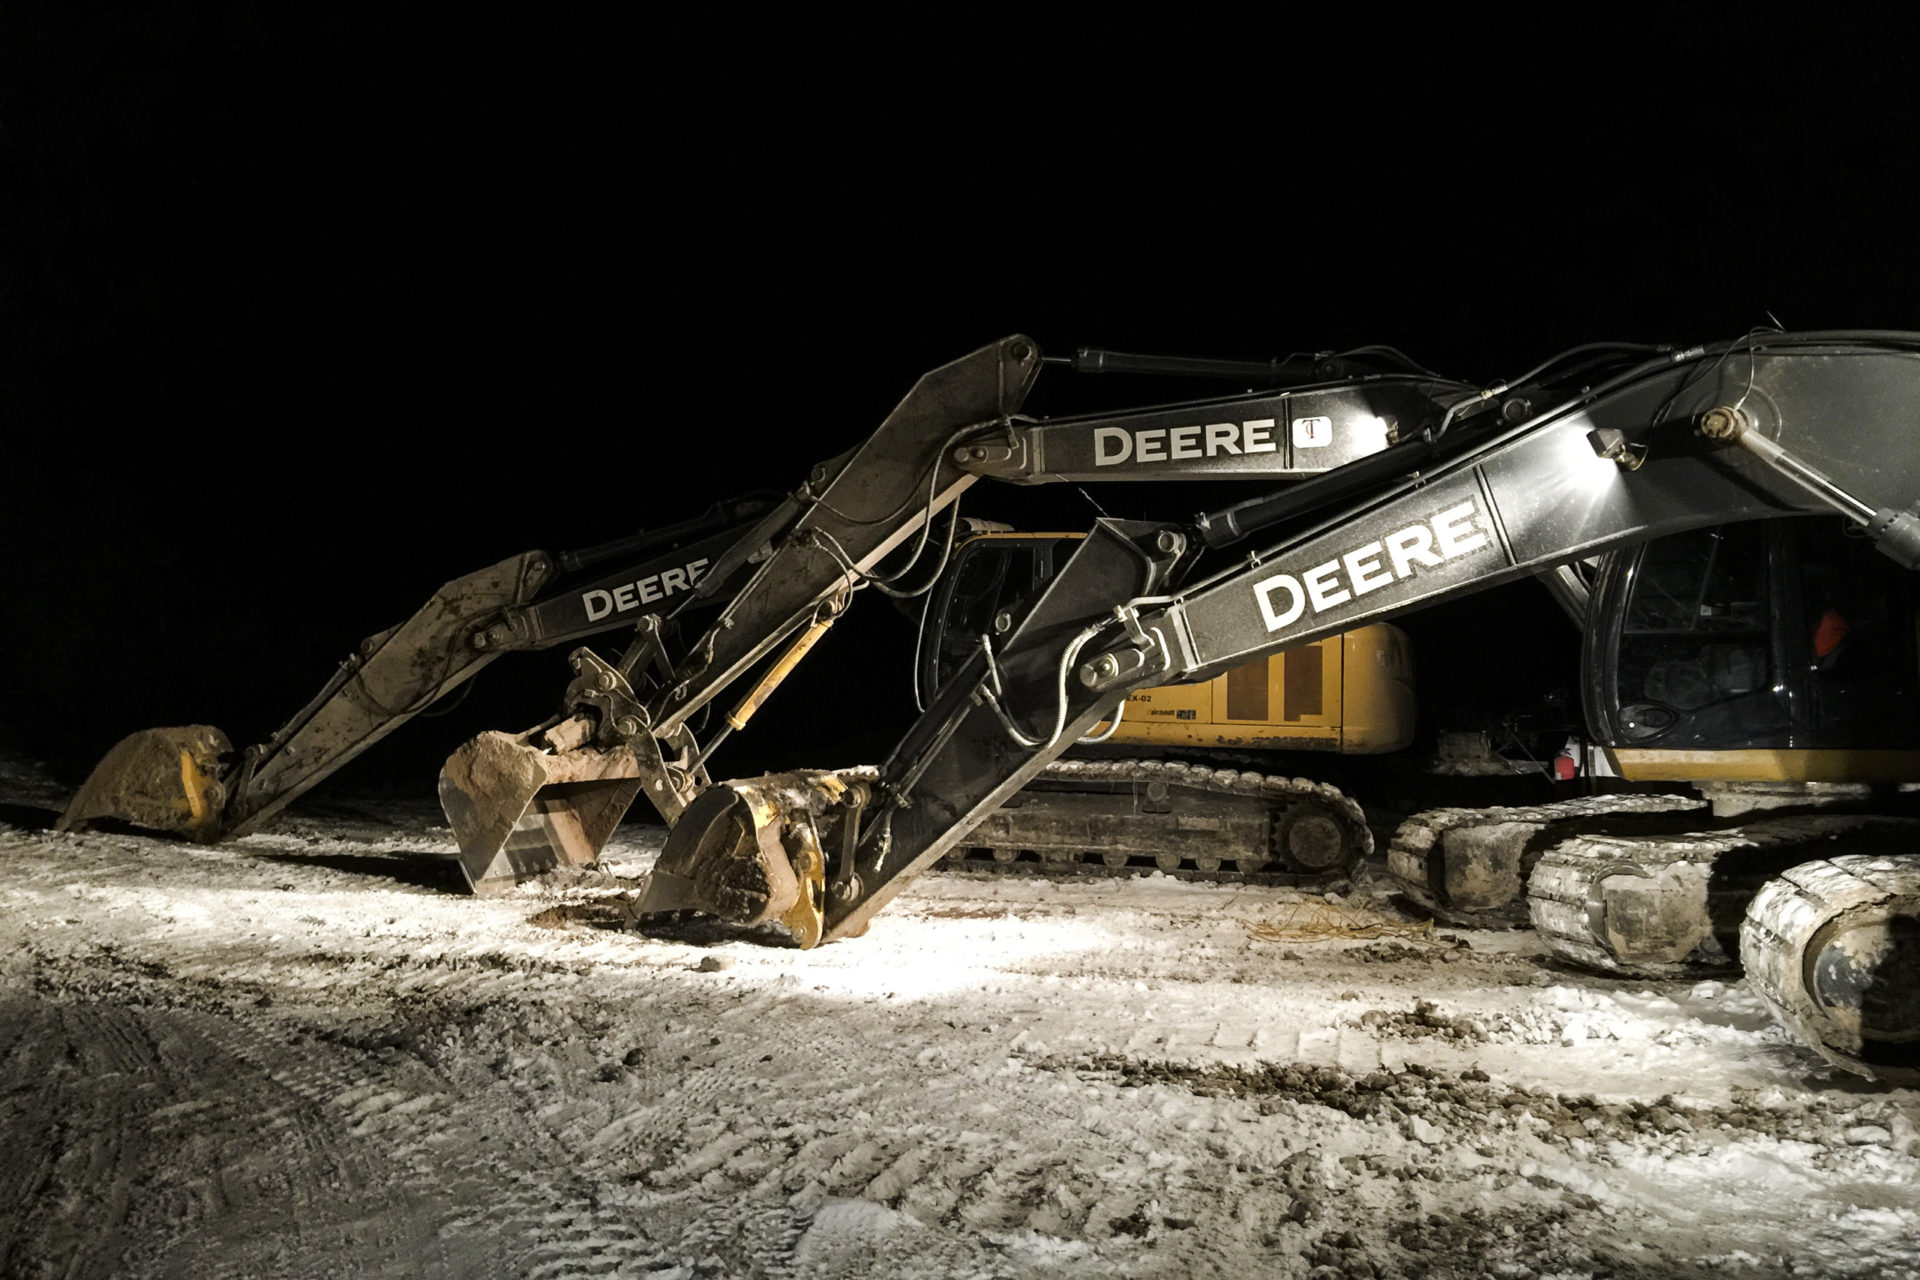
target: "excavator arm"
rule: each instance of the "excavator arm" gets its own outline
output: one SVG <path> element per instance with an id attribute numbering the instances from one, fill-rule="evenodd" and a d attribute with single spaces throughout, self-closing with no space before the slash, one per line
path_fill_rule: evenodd
<path id="1" fill-rule="evenodd" d="M 689 808 L 670 836 L 649 896 L 651 909 L 699 908 L 749 924 L 794 913 L 790 884 L 818 876 L 816 923 L 800 931 L 802 939 L 856 936 L 897 892 L 1074 742 L 1111 717 L 1129 692 L 1154 685 L 1205 679 L 1253 659 L 1650 538 L 1708 524 L 1839 509 L 1900 564 L 1920 568 L 1920 453 L 1910 439 L 1911 408 L 1920 401 L 1920 337 L 1902 334 L 1775 335 L 1663 355 L 1579 390 L 1494 431 L 1428 442 L 1428 465 L 1371 479 L 1358 493 L 1339 467 L 1293 491 L 1183 526 L 1101 521 L 1007 636 L 982 638 L 980 653 L 956 676 L 876 772 L 790 774 L 724 784 Z M 1192 575 L 1201 543 L 1223 546 L 1268 530 L 1280 540 L 1207 577 Z M 1307 488 L 1315 483 L 1350 502 L 1332 516 Z"/>
<path id="2" fill-rule="evenodd" d="M 312 699 L 265 741 L 238 752 L 218 727 L 195 725 L 141 731 L 118 742 L 79 789 L 55 825 L 60 830 L 80 829 L 105 818 L 210 842 L 245 835 L 266 823 L 304 793 L 471 678 L 502 653 L 546 649 L 656 616 L 692 595 L 744 528 L 772 505 L 765 497 L 721 503 L 702 517 L 574 553 L 525 552 L 447 583 L 405 622 L 363 640 Z"/>

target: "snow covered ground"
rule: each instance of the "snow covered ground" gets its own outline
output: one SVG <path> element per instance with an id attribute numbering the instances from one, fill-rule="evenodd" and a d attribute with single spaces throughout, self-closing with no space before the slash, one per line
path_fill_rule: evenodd
<path id="1" fill-rule="evenodd" d="M 697 925 L 653 937 L 629 930 L 625 906 L 662 833 L 629 825 L 609 853 L 610 876 L 483 901 L 460 896 L 445 824 L 429 806 L 312 805 L 267 833 L 214 849 L 120 834 L 53 835 L 44 826 L 61 795 L 17 765 L 0 778 L 0 1276 L 1309 1277 L 1920 1276 L 1920 1095 L 1838 1075 L 1775 1029 L 1740 982 L 1624 983 L 1553 968 L 1525 933 L 1311 937 L 1326 911 L 1289 893 L 1176 883 L 923 877 L 857 940 L 806 952 Z M 1349 921 L 1401 921 L 1384 889 L 1360 890 L 1342 906 Z"/>

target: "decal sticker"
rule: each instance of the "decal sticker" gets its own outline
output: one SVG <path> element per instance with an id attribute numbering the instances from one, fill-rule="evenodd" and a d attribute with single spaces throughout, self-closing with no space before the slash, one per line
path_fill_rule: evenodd
<path id="1" fill-rule="evenodd" d="M 1333 440 L 1332 418 L 1323 416 L 1294 419 L 1292 423 L 1293 444 L 1297 448 L 1315 448 L 1329 446 Z"/>
<path id="2" fill-rule="evenodd" d="M 1314 615 L 1415 574 L 1416 567 L 1435 568 L 1450 560 L 1491 545 L 1489 535 L 1476 524 L 1477 504 L 1470 499 L 1298 574 L 1278 573 L 1255 582 L 1252 586 L 1267 632 L 1277 632 L 1294 624 L 1310 611 Z"/>
<path id="3" fill-rule="evenodd" d="M 1117 465 L 1130 461 L 1145 463 L 1191 460 L 1227 455 L 1257 454 L 1276 451 L 1278 445 L 1274 438 L 1275 419 L 1267 418 L 1235 423 L 1196 424 L 1169 428 L 1129 429 L 1105 426 L 1094 430 L 1095 465 L 1100 467 Z"/>
<path id="4" fill-rule="evenodd" d="M 589 621 L 597 621 L 615 613 L 624 613 L 691 589 L 711 561 L 704 557 L 679 568 L 674 568 L 608 589 L 587 590 L 581 597 Z"/>

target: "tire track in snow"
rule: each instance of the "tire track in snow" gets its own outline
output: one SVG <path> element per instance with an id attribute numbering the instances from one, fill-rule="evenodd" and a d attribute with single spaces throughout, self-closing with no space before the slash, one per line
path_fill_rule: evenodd
<path id="1" fill-rule="evenodd" d="M 877 1208 L 867 1225 L 882 1234 L 910 1231 L 922 1250 L 960 1269 L 995 1270 L 1001 1263 L 978 1243 L 982 1234 L 1039 1232 L 1067 1239 L 1079 1233 L 1101 1204 L 1122 1218 L 1146 1197 L 1114 1197 L 1099 1175 L 1115 1162 L 1114 1137 L 1085 1129 L 1082 1099 L 1051 1078 L 1006 1058 L 1007 1037 L 981 1046 L 978 1060 L 930 1072 L 915 1058 L 884 1052 L 839 1029 L 832 1013 L 788 988 L 785 994 L 762 993 L 728 1004 L 719 1000 L 697 1031 L 669 1032 L 654 1048 L 669 1064 L 681 1049 L 718 1049 L 705 1055 L 690 1052 L 684 1073 L 587 1139 L 608 1162 L 624 1162 L 680 1211 L 682 1239 L 696 1241 L 705 1215 L 691 1204 L 749 1204 L 778 1220 L 782 1204 L 795 1211 L 788 1230 L 764 1232 L 769 1248 L 798 1236 L 791 1259 L 819 1263 L 825 1237 L 839 1241 L 828 1251 L 849 1274 L 885 1274 L 902 1260 L 876 1239 L 857 1249 L 841 1232 L 858 1214 L 850 1201 Z M 792 1260 L 761 1254 L 741 1274 L 782 1275 Z M 998 1114 L 997 1139 L 969 1129 L 983 1108 Z M 847 1065 L 854 1062 L 883 1088 L 848 1087 Z M 1008 1142 L 1007 1131 L 1033 1134 L 1032 1142 Z M 921 1080 L 918 1091 L 899 1092 L 900 1081 Z M 742 1041 L 761 1052 L 745 1053 L 729 1047 Z"/>
<path id="2" fill-rule="evenodd" d="M 2 1065 L 9 1094 L 34 1089 L 33 1105 L 8 1118 L 13 1149 L 53 1185 L 22 1201 L 21 1236 L 3 1256 L 35 1271 L 51 1267 L 65 1274 L 190 1275 L 280 1274 L 272 1255 L 308 1249 L 388 1198 L 375 1167 L 345 1144 L 324 1116 L 294 1099 L 263 1073 L 246 1069 L 206 1029 L 204 1014 L 161 1008 L 136 1009 L 41 999 L 8 1003 L 6 1022 L 28 1029 L 65 1069 L 47 1072 L 13 1054 Z M 359 1249 L 372 1274 L 405 1274 L 408 1252 L 397 1248 L 382 1256 Z M 253 1133 L 256 1141 L 236 1149 L 235 1133 Z"/>
<path id="3" fill-rule="evenodd" d="M 179 1149 L 108 1152 L 91 1164 L 141 1169 L 164 1157 L 171 1165 L 165 1181 L 198 1188 L 176 1207 L 179 1230 L 136 1233 L 168 1240 L 167 1247 L 125 1263 L 129 1273 L 208 1276 L 307 1275 L 316 1257 L 351 1256 L 356 1274 L 399 1275 L 593 1274 L 620 1259 L 658 1255 L 613 1206 L 602 1209 L 551 1136 L 498 1094 L 464 1098 L 423 1061 L 374 1036 L 365 1048 L 307 1034 L 297 1007 L 239 1022 L 219 1007 L 217 984 L 179 985 L 107 951 L 42 961 L 36 983 L 67 1026 L 61 1043 L 91 1046 L 86 1078 L 142 1076 L 168 1103 L 159 1119 L 191 1133 L 253 1135 L 247 1147 L 272 1153 L 259 1167 L 181 1176 Z M 134 1014 L 110 1006 L 56 1003 L 64 988 L 125 990 L 138 985 L 146 1009 Z M 82 1194 L 95 1234 L 125 1193 L 110 1176 Z M 123 1125 L 88 1112 L 86 1130 L 123 1142 Z M 433 1022 L 433 1001 L 415 997 L 408 1010 L 418 1021 Z M 150 1050 L 156 1040 L 174 1047 L 166 1056 Z M 100 1110 L 127 1111 L 123 1098 Z M 95 1250 L 110 1250 L 116 1231 Z"/>

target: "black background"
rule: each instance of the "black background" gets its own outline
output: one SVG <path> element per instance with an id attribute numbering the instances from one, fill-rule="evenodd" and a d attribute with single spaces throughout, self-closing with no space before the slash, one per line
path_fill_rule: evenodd
<path id="1" fill-rule="evenodd" d="M 1046 38 L 978 14 L 935 30 L 826 16 L 773 29 L 743 12 L 701 27 L 517 11 L 77 5 L 7 14 L 0 345 L 6 460 L 0 740 L 75 779 L 123 732 L 152 724 L 209 721 L 253 742 L 295 709 L 360 638 L 404 617 L 444 580 L 526 548 L 576 548 L 690 516 L 726 494 L 795 485 L 811 463 L 857 443 L 925 370 L 1016 330 L 1061 353 L 1076 346 L 1250 358 L 1389 342 L 1451 376 L 1491 380 L 1590 339 L 1713 342 L 1776 319 L 1789 328 L 1920 328 L 1908 23 L 1851 18 L 1788 30 L 1721 6 L 1682 5 L 1618 30 L 1397 28 L 1384 12 L 1304 28 L 1289 10 L 1255 26 L 1118 30 L 1111 16 Z M 715 766 L 723 773 L 874 758 L 904 722 L 910 624 L 875 596 Z M 1410 621 L 1439 716 L 1497 669 L 1503 693 L 1571 679 L 1572 635 L 1528 587 Z M 454 714 L 407 728 L 348 775 L 429 790 L 438 759 L 471 731 L 544 719 L 566 678 L 561 654 L 504 659 Z M 1071 528 L 1091 514 L 1076 494 L 974 491 L 968 512 Z M 1043 412 L 1138 401 L 1141 392 L 1049 370 L 1028 408 Z M 1095 496 L 1114 514 L 1190 515 L 1204 496 L 1109 486 Z"/>

